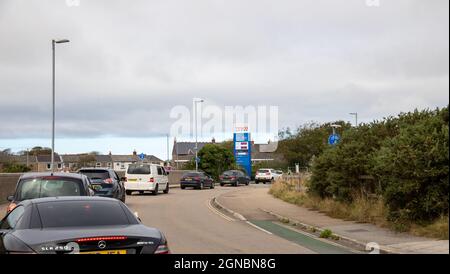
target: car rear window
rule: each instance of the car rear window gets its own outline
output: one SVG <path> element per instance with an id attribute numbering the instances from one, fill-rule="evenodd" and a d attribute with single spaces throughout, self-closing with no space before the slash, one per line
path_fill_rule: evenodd
<path id="1" fill-rule="evenodd" d="M 150 165 L 139 165 L 133 164 L 128 167 L 127 173 L 130 174 L 151 174 L 151 172 Z"/>
<path id="2" fill-rule="evenodd" d="M 270 170 L 266 169 L 260 169 L 259 168 L 258 173 L 266 173 L 270 172 Z"/>
<path id="3" fill-rule="evenodd" d="M 70 178 L 59 177 L 49 176 L 50 177 L 35 178 L 27 179 L 20 182 L 17 192 L 17 200 L 21 201 L 23 200 L 39 198 L 47 197 L 66 196 L 86 196 L 84 189 L 82 188 L 83 184 L 81 180 Z"/>
<path id="4" fill-rule="evenodd" d="M 192 177 L 201 176 L 204 174 L 200 173 L 190 172 L 191 173 L 187 173 L 182 176 L 184 177 Z"/>
<path id="5" fill-rule="evenodd" d="M 225 175 L 229 176 L 232 175 L 237 175 L 237 172 L 235 171 L 226 171 L 222 174 Z"/>
<path id="6" fill-rule="evenodd" d="M 37 205 L 43 228 L 60 227 L 71 227 L 94 226 L 126 225 L 130 224 L 126 214 L 118 202 L 112 201 L 62 201 L 58 202 L 38 203 Z"/>
<path id="7" fill-rule="evenodd" d="M 92 180 L 100 180 L 102 181 L 111 177 L 108 171 L 104 170 L 81 170 L 80 173 L 85 175 Z"/>

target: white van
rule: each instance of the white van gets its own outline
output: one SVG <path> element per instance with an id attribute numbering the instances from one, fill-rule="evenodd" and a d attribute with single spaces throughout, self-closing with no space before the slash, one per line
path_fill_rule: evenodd
<path id="1" fill-rule="evenodd" d="M 142 194 L 145 191 L 150 191 L 153 195 L 157 195 L 159 191 L 163 191 L 164 193 L 168 193 L 169 191 L 168 175 L 163 166 L 154 164 L 142 164 L 138 163 L 129 165 L 124 178 L 125 182 L 124 184 L 126 191 L 126 195 L 131 195 L 133 191 L 138 191 Z"/>

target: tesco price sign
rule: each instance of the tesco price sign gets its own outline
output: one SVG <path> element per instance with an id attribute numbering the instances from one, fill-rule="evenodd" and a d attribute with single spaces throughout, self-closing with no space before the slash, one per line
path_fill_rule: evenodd
<path id="1" fill-rule="evenodd" d="M 249 142 L 236 142 L 235 145 L 235 149 L 238 150 L 248 150 Z"/>

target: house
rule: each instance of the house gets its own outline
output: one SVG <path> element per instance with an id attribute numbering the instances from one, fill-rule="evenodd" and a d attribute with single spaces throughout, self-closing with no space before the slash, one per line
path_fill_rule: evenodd
<path id="1" fill-rule="evenodd" d="M 251 153 L 252 163 L 262 162 L 266 162 L 278 160 L 282 160 L 282 156 L 276 153 L 277 144 L 269 141 L 267 144 L 255 144 L 253 140 L 251 143 Z M 195 142 L 178 142 L 175 138 L 174 142 L 172 152 L 173 165 L 178 167 L 191 161 L 195 156 Z M 198 152 L 207 144 L 215 144 L 215 138 L 210 142 L 198 142 Z"/>
<path id="2" fill-rule="evenodd" d="M 51 171 L 51 155 L 38 155 L 36 156 L 37 160 L 37 170 L 35 171 L 40 172 Z M 54 158 L 55 170 L 58 171 L 62 171 L 63 169 L 62 162 L 63 164 L 63 162 L 59 154 L 55 153 L 54 154 Z"/>

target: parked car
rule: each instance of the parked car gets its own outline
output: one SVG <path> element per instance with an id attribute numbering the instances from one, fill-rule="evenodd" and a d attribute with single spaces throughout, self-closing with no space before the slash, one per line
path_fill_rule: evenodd
<path id="1" fill-rule="evenodd" d="M 277 176 L 275 173 L 276 172 L 272 169 L 258 169 L 255 175 L 255 183 L 258 184 L 261 182 L 265 184 L 265 183 L 269 182 L 273 182 Z"/>
<path id="2" fill-rule="evenodd" d="M 86 175 L 90 180 L 91 186 L 95 193 L 95 196 L 99 196 L 113 198 L 120 200 L 125 203 L 126 196 L 125 192 L 125 188 L 123 183 L 115 171 L 111 169 L 103 168 L 83 168 L 78 171 L 78 173 Z"/>
<path id="3" fill-rule="evenodd" d="M 125 175 L 124 182 L 125 189 L 127 195 L 131 195 L 133 191 L 138 191 L 142 194 L 146 191 L 150 191 L 153 195 L 157 195 L 161 189 L 166 195 L 169 191 L 169 187 L 168 176 L 163 166 L 155 164 L 131 164 L 128 168 Z"/>
<path id="4" fill-rule="evenodd" d="M 17 204 L 25 200 L 45 197 L 74 196 L 94 196 L 94 192 L 91 188 L 88 177 L 82 174 L 66 173 L 61 173 L 42 172 L 38 173 L 25 173 L 19 178 L 14 195 L 9 196 L 7 199 L 10 203 L 6 210 L 9 212 L 15 208 Z"/>
<path id="5" fill-rule="evenodd" d="M 278 180 L 282 178 L 283 174 L 283 171 L 281 170 L 275 170 L 274 173 L 274 180 Z"/>
<path id="6" fill-rule="evenodd" d="M 199 172 L 191 172 L 185 173 L 182 177 L 180 181 L 180 187 L 181 189 L 185 189 L 187 187 L 192 187 L 196 189 L 204 189 L 205 187 L 209 187 L 210 189 L 214 189 L 215 184 L 214 180 L 208 175 L 201 171 L 197 171 Z"/>
<path id="7" fill-rule="evenodd" d="M 7 216 L 0 221 L 0 254 L 63 254 L 67 253 L 96 254 L 170 254 L 166 238 L 158 229 L 147 227 L 131 212 L 125 204 L 116 199 L 100 197 L 52 197 L 21 201 Z"/>
<path id="8" fill-rule="evenodd" d="M 238 170 L 229 170 L 224 172 L 219 176 L 220 182 L 220 186 L 224 186 L 226 184 L 230 184 L 234 186 L 238 186 L 239 184 L 243 184 L 248 185 L 250 182 L 250 177 L 246 175 L 246 173 L 242 171 Z"/>

